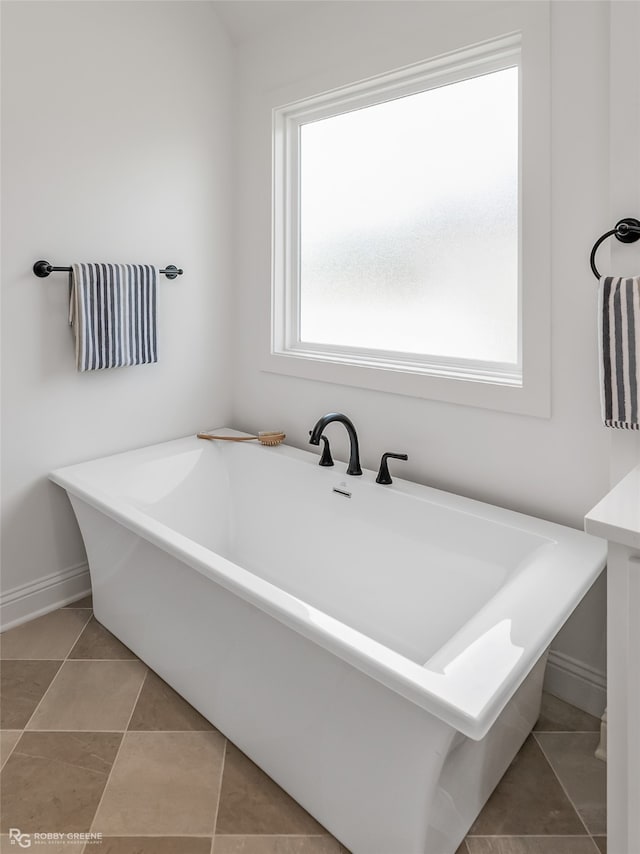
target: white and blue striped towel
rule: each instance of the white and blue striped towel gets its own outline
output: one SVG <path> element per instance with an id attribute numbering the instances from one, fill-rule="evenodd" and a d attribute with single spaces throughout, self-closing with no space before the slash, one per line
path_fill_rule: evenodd
<path id="1" fill-rule="evenodd" d="M 598 318 L 599 330 L 602 417 L 605 425 L 609 427 L 634 430 L 640 430 L 639 405 L 640 387 L 640 277 L 623 278 L 617 277 L 601 277 L 598 296 L 599 306 Z"/>
<path id="2" fill-rule="evenodd" d="M 73 263 L 72 268 L 69 319 L 75 334 L 77 371 L 87 371 L 157 362 L 157 291 L 158 269 L 149 265 L 84 263 Z"/>

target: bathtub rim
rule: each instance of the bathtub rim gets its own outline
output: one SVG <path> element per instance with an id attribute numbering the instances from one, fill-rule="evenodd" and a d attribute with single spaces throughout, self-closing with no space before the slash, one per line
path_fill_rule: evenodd
<path id="1" fill-rule="evenodd" d="M 466 513 L 538 535 L 555 543 L 554 560 L 542 566 L 544 578 L 536 578 L 538 586 L 552 583 L 559 565 L 572 559 L 571 547 L 576 547 L 583 560 L 590 558 L 590 569 L 578 579 L 575 572 L 563 579 L 562 606 L 555 600 L 553 615 L 548 615 L 544 633 L 529 628 L 522 646 L 510 644 L 521 652 L 509 671 L 489 686 L 477 659 L 491 654 L 490 650 L 479 650 L 467 665 L 450 674 L 432 672 L 428 664 L 448 646 L 464 655 L 475 642 L 480 641 L 500 622 L 523 619 L 529 609 L 528 601 L 517 607 L 507 596 L 514 577 L 425 663 L 417 663 L 330 616 L 160 522 L 135 506 L 96 487 L 85 474 L 90 464 L 133 457 L 160 457 L 169 452 L 199 448 L 212 454 L 214 445 L 189 436 L 55 469 L 49 479 L 105 515 L 310 640 L 476 741 L 483 738 L 571 613 L 606 565 L 606 543 L 568 527 L 397 478 L 389 487 L 449 509 Z M 250 453 L 283 453 L 293 458 L 317 464 L 316 454 L 283 444 L 277 448 L 252 447 Z M 494 655 L 509 654 L 509 643 L 497 638 Z M 376 473 L 366 469 L 358 482 L 374 482 Z M 230 435 L 247 435 L 238 430 L 220 427 Z M 249 450 L 249 444 L 233 446 Z M 437 668 L 444 671 L 446 659 Z M 333 474 L 320 469 L 321 476 Z M 534 578 L 524 575 L 530 585 Z"/>

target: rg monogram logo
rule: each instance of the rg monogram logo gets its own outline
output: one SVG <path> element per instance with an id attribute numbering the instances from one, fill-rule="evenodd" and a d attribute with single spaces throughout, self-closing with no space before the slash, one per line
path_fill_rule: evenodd
<path id="1" fill-rule="evenodd" d="M 18 828 L 10 828 L 9 832 L 10 844 L 15 845 L 16 844 L 23 848 L 27 848 L 31 847 L 31 838 L 30 834 L 22 833 Z"/>

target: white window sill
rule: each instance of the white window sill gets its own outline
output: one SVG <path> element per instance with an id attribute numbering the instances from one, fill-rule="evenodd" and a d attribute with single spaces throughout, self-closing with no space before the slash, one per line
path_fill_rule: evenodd
<path id="1" fill-rule="evenodd" d="M 350 364 L 336 358 L 328 359 L 315 354 L 282 354 L 270 352 L 262 359 L 261 369 L 265 371 L 283 375 L 368 389 L 457 404 L 545 418 L 550 417 L 549 376 L 539 370 L 532 371 L 533 378 L 524 382 L 465 374 L 459 371 L 455 376 L 441 372 L 437 375 L 424 369 L 418 370 L 408 370 L 406 366 Z M 526 364 L 523 375 L 527 377 Z"/>

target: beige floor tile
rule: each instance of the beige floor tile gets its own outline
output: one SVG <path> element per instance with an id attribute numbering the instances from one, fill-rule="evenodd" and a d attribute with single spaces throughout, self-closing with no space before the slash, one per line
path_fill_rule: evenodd
<path id="1" fill-rule="evenodd" d="M 216 830 L 216 834 L 266 834 L 285 835 L 290 834 L 313 835 L 326 833 L 325 829 L 284 791 L 231 743 L 227 743 L 227 748 Z"/>
<path id="2" fill-rule="evenodd" d="M 607 838 L 604 836 L 595 836 L 594 840 L 601 854 L 607 854 Z"/>
<path id="3" fill-rule="evenodd" d="M 465 840 L 463 840 L 459 847 L 456 851 L 455 854 L 469 854 L 469 851 Z"/>
<path id="4" fill-rule="evenodd" d="M 120 733 L 61 733 L 25 732 L 0 773 L 0 831 L 7 834 L 10 828 L 18 828 L 24 832 L 88 832 L 122 738 Z"/>
<path id="5" fill-rule="evenodd" d="M 0 636 L 0 656 L 4 659 L 65 659 L 90 617 L 89 611 L 62 608 L 7 631 Z"/>
<path id="6" fill-rule="evenodd" d="M 148 835 L 209 835 L 213 833 L 219 791 L 225 740 L 218 732 L 128 732 L 125 738 L 102 802 L 92 828 L 109 836 Z"/>
<path id="7" fill-rule="evenodd" d="M 92 609 L 93 607 L 92 595 L 91 594 L 83 598 L 65 606 L 63 606 L 67 609 Z"/>
<path id="8" fill-rule="evenodd" d="M 98 846 L 87 846 L 87 854 L 210 854 L 212 841 L 211 837 L 103 837 L 102 843 Z"/>
<path id="9" fill-rule="evenodd" d="M 99 659 L 103 660 L 118 659 L 136 659 L 136 655 L 105 628 L 92 616 L 69 654 L 69 659 Z"/>
<path id="10" fill-rule="evenodd" d="M 84 730 L 93 731 L 126 729 L 146 672 L 146 667 L 139 661 L 68 661 L 64 663 L 39 707 L 28 724 L 28 729 L 45 730 Z"/>
<path id="11" fill-rule="evenodd" d="M 594 753 L 599 741 L 599 733 L 537 733 L 536 738 L 574 805 L 591 834 L 604 835 L 606 831 L 606 764 L 595 757 Z"/>
<path id="12" fill-rule="evenodd" d="M 0 726 L 4 729 L 23 729 L 26 725 L 61 666 L 61 661 L 4 660 L 0 664 L 0 691 L 2 699 L 0 705 Z"/>
<path id="13" fill-rule="evenodd" d="M 576 837 L 566 836 L 541 836 L 519 837 L 500 837 L 468 838 L 467 842 L 469 854 L 598 854 L 597 849 L 589 836 Z"/>
<path id="14" fill-rule="evenodd" d="M 11 752 L 19 739 L 22 732 L 21 730 L 2 730 L 0 733 L 0 768 L 3 767 Z"/>
<path id="15" fill-rule="evenodd" d="M 217 835 L 214 840 L 213 854 L 341 854 L 342 848 L 339 842 L 330 836 L 282 836 L 260 835 L 249 836 L 245 835 Z"/>
<path id="16" fill-rule="evenodd" d="M 59 844 L 36 845 L 36 840 L 28 835 L 22 839 L 26 843 L 28 836 L 33 844 L 26 849 L 22 848 L 14 842 L 13 844 L 8 835 L 3 835 L 0 835 L 0 854 L 17 854 L 21 851 L 26 850 L 40 852 L 46 852 L 46 854 L 83 854 L 85 843 L 83 842 L 78 844 L 65 841 Z M 97 853 L 95 846 L 91 846 L 92 849 Z"/>
<path id="17" fill-rule="evenodd" d="M 532 735 L 525 743 L 491 796 L 469 832 L 469 836 L 480 836 L 507 835 L 522 836 L 538 834 L 557 835 L 579 835 L 585 833 L 584 826 L 562 789 L 553 771 Z M 467 838 L 468 848 L 472 848 Z"/>
<path id="18" fill-rule="evenodd" d="M 129 725 L 129 730 L 136 731 L 202 731 L 216 729 L 188 703 L 152 671 L 148 671 L 145 681 Z"/>
<path id="19" fill-rule="evenodd" d="M 561 732 L 600 731 L 600 719 L 581 710 L 544 691 L 542 698 L 542 706 L 540 716 L 533 731 L 557 731 Z"/>

